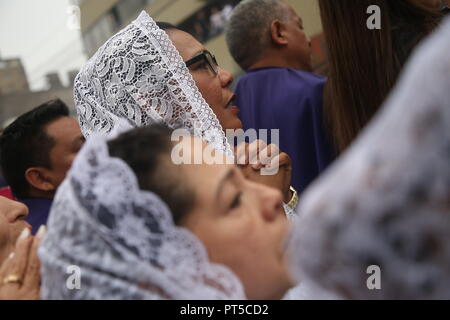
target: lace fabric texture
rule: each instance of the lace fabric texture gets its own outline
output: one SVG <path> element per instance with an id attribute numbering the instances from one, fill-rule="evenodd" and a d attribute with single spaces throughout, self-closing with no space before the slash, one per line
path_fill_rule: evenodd
<path id="1" fill-rule="evenodd" d="M 356 143 L 303 197 L 300 206 L 300 215 L 292 239 L 293 267 L 299 279 L 309 279 L 324 288 L 353 299 L 450 299 L 450 56 L 450 19 L 447 19 L 445 26 L 423 44 L 410 62 L 397 87 L 378 116 Z M 372 265 L 380 267 L 381 290 L 369 290 L 367 283 L 369 276 L 366 269 Z"/>
<path id="2" fill-rule="evenodd" d="M 103 138 L 93 134 L 77 157 L 66 179 L 59 188 L 52 207 L 48 227 L 48 232 L 38 252 L 41 262 L 41 273 L 42 279 L 41 294 L 44 299 L 236 299 L 246 299 L 243 288 L 237 277 L 227 267 L 210 263 L 205 249 L 199 240 L 186 229 L 175 226 L 168 208 L 156 195 L 139 189 L 136 176 L 122 160 L 109 157 L 107 146 Z M 71 265 L 80 269 L 80 288 L 74 288 Z"/>
<path id="3" fill-rule="evenodd" d="M 172 127 L 181 127 L 190 130 L 192 134 L 203 139 L 222 152 L 232 156 L 231 149 L 224 132 L 215 114 L 203 98 L 183 60 L 165 32 L 161 30 L 144 10 L 135 21 L 107 41 L 87 63 L 80 72 L 75 81 L 74 95 L 78 118 L 83 134 L 87 137 L 94 132 L 105 134 L 110 132 L 115 126 L 119 118 L 127 119 L 133 127 L 138 127 L 158 122 L 162 122 Z"/>

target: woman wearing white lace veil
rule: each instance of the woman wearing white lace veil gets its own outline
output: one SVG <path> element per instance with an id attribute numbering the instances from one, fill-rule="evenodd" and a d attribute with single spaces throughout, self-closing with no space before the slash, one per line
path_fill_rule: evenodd
<path id="1" fill-rule="evenodd" d="M 424 42 L 413 58 L 383 110 L 351 149 L 304 196 L 300 210 L 301 216 L 292 239 L 293 267 L 299 279 L 307 279 L 346 298 L 357 299 L 450 299 L 450 56 L 450 19 L 440 31 Z"/>
<path id="2" fill-rule="evenodd" d="M 106 142 L 100 138 L 93 137 L 78 156 L 66 180 L 60 188 L 51 211 L 58 213 L 52 214 L 49 223 L 50 231 L 40 249 L 42 282 L 41 293 L 44 299 L 162 299 L 166 298 L 181 299 L 208 297 L 220 299 L 229 298 L 243 299 L 244 295 L 239 281 L 227 270 L 219 266 L 210 265 L 201 244 L 185 230 L 176 228 L 173 224 L 170 212 L 165 204 L 154 194 L 139 190 L 136 177 L 127 165 L 118 159 L 109 157 Z M 80 270 L 80 288 L 76 284 L 76 280 L 68 280 L 72 271 L 71 264 Z"/>
<path id="3" fill-rule="evenodd" d="M 163 122 L 170 126 L 181 126 L 190 130 L 198 136 L 215 145 L 218 149 L 230 152 L 222 127 L 213 111 L 204 100 L 178 51 L 174 46 L 168 36 L 146 13 L 142 12 L 136 20 L 106 42 L 86 64 L 76 78 L 74 92 L 76 107 L 79 121 L 83 134 L 88 138 L 92 132 L 107 134 L 119 123 L 118 119 L 127 119 L 133 127 Z"/>
<path id="4" fill-rule="evenodd" d="M 188 129 L 196 136 L 229 155 L 233 155 L 233 150 L 227 140 L 224 130 L 242 129 L 242 124 L 237 115 L 239 111 L 233 104 L 235 97 L 229 88 L 233 79 L 231 73 L 219 67 L 216 60 L 201 44 L 188 34 L 169 26 L 165 30 L 161 29 L 144 10 L 137 19 L 106 42 L 81 70 L 75 81 L 74 94 L 78 118 L 83 134 L 87 137 L 94 132 L 106 135 L 118 125 L 120 119 L 126 119 L 132 127 L 138 127 L 162 122 L 171 127 L 180 127 Z M 290 159 L 285 153 L 281 153 L 279 158 L 272 153 L 271 158 L 279 159 L 279 179 L 269 176 L 260 177 L 260 167 L 256 166 L 251 170 L 247 170 L 248 176 L 281 190 L 285 196 L 286 204 L 293 200 L 290 206 L 285 208 L 290 212 L 296 205 L 295 193 L 290 188 L 291 168 Z M 262 145 L 260 155 L 265 150 Z M 241 159 L 238 152 L 236 160 Z"/>
<path id="5" fill-rule="evenodd" d="M 172 149 L 171 132 L 168 128 L 155 125 L 132 130 L 108 142 L 102 137 L 93 135 L 80 152 L 55 198 L 48 225 L 49 230 L 39 250 L 42 279 L 41 295 L 45 299 L 244 299 L 280 299 L 292 284 L 288 271 L 285 250 L 288 222 L 282 209 L 282 199 L 280 191 L 247 181 L 235 165 L 174 165 L 169 158 Z M 190 139 L 184 138 L 183 145 L 191 150 Z M 193 148 L 194 152 L 203 152 Z"/>

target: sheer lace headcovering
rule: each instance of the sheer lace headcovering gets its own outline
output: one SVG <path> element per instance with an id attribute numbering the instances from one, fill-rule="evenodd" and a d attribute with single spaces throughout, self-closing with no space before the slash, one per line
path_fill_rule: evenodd
<path id="1" fill-rule="evenodd" d="M 74 86 L 74 95 L 78 117 L 82 132 L 87 137 L 94 132 L 104 134 L 109 132 L 116 126 L 118 118 L 127 119 L 133 127 L 138 127 L 162 121 L 171 127 L 177 126 L 188 129 L 196 136 L 210 143 L 218 150 L 231 154 L 231 149 L 226 139 L 225 134 L 215 114 L 203 98 L 179 53 L 170 40 L 165 31 L 161 30 L 144 10 L 135 21 L 108 40 L 86 64 L 77 76 Z"/>
<path id="2" fill-rule="evenodd" d="M 94 134 L 82 149 L 63 183 L 59 188 L 53 203 L 48 224 L 48 232 L 39 250 L 42 280 L 41 295 L 45 299 L 244 299 L 245 295 L 241 283 L 235 275 L 224 266 L 213 264 L 209 262 L 206 250 L 198 239 L 186 229 L 175 226 L 168 208 L 156 195 L 139 189 L 136 176 L 121 159 L 109 157 L 107 143 L 100 137 Z M 80 282 L 76 282 L 78 274 Z"/>
<path id="3" fill-rule="evenodd" d="M 444 27 L 423 44 L 410 62 L 398 85 L 380 114 L 351 149 L 305 194 L 301 203 L 299 221 L 292 242 L 292 251 L 294 255 L 294 269 L 300 279 L 309 279 L 344 296 L 359 299 L 381 298 L 386 299 L 450 299 L 450 54 L 450 19 Z M 377 290 L 377 273 L 380 280 L 381 290 Z"/>

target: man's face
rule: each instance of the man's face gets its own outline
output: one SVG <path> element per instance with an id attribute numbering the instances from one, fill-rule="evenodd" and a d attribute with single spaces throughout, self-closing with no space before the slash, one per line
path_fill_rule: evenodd
<path id="1" fill-rule="evenodd" d="M 55 189 L 61 184 L 65 177 L 67 172 L 70 168 L 75 157 L 84 143 L 85 139 L 82 134 L 78 123 L 76 120 L 70 117 L 61 117 L 47 125 L 46 130 L 46 134 L 56 142 L 50 152 L 51 170 L 49 170 L 49 175 L 52 183 Z"/>
<path id="2" fill-rule="evenodd" d="M 282 207 L 282 196 L 280 192 L 262 185 L 253 183 L 245 179 L 240 170 L 234 165 L 182 165 L 183 172 L 185 181 L 196 181 L 190 185 L 195 195 L 194 208 L 184 216 L 180 224 L 188 229 L 196 235 L 206 247 L 210 260 L 215 263 L 224 265 L 231 269 L 240 279 L 243 284 L 249 299 L 280 299 L 292 285 L 288 271 L 284 247 L 284 242 L 288 232 L 288 222 Z M 190 138 L 183 138 L 182 143 L 196 154 L 204 150 L 193 150 Z"/>
<path id="3" fill-rule="evenodd" d="M 303 27 L 303 22 L 302 20 L 291 6 L 285 2 L 281 1 L 282 5 L 285 7 L 287 14 L 287 19 L 285 24 L 286 28 L 286 36 L 289 42 L 288 47 L 290 52 L 292 56 L 296 58 L 303 71 L 312 72 L 311 51 L 311 40 L 306 34 Z"/>

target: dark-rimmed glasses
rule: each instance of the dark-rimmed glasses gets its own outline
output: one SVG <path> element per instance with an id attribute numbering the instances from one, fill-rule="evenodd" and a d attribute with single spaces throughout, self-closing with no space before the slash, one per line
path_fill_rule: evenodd
<path id="1" fill-rule="evenodd" d="M 203 61 L 203 62 L 207 63 L 208 66 L 215 76 L 217 76 L 219 72 L 218 71 L 218 64 L 216 59 L 214 55 L 213 55 L 207 50 L 203 50 L 200 54 L 189 60 L 185 62 L 186 66 L 189 67 L 196 63 Z"/>

